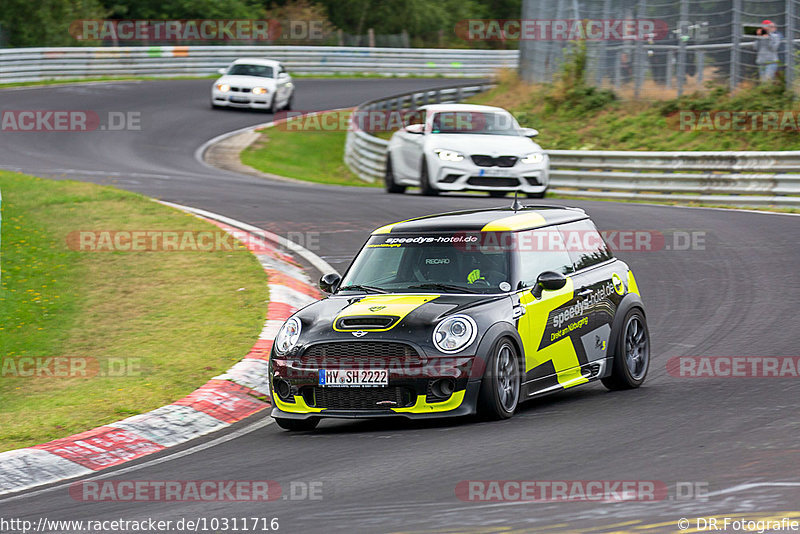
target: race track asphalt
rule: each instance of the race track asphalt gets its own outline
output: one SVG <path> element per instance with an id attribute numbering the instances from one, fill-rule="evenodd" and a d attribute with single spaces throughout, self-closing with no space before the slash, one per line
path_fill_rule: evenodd
<path id="1" fill-rule="evenodd" d="M 756 518 L 793 510 L 800 516 L 800 378 L 677 378 L 666 373 L 666 360 L 678 356 L 799 356 L 800 333 L 796 313 L 800 295 L 800 218 L 795 216 L 592 201 L 543 200 L 583 207 L 603 230 L 657 230 L 669 237 L 695 231 L 704 241 L 697 249 L 617 253 L 633 267 L 647 308 L 653 353 L 648 382 L 639 390 L 609 393 L 598 383 L 526 404 L 512 420 L 494 423 L 465 420 L 417 423 L 398 421 L 323 422 L 315 433 L 285 433 L 272 424 L 210 448 L 153 465 L 140 460 L 138 469 L 108 476 L 117 480 L 269 479 L 298 488 L 304 483 L 322 482 L 321 500 L 280 500 L 272 503 L 78 502 L 61 486 L 0 502 L 0 516 L 28 519 L 97 519 L 279 517 L 281 530 L 297 532 L 496 532 L 520 528 L 535 532 L 677 531 L 678 519 L 735 514 Z M 341 272 L 375 226 L 428 213 L 511 203 L 475 195 L 446 195 L 436 198 L 388 195 L 381 190 L 278 182 L 211 169 L 196 160 L 193 153 L 203 142 L 221 133 L 270 120 L 270 114 L 211 110 L 208 105 L 209 80 L 107 83 L 0 91 L 3 110 L 95 110 L 102 118 L 109 111 L 135 112 L 141 115 L 141 131 L 49 132 L 0 132 L 0 167 L 42 176 L 77 179 L 113 185 L 161 199 L 213 211 L 278 233 L 305 232 L 318 240 L 317 253 Z M 454 489 L 460 480 L 654 480 L 667 484 L 669 497 L 659 502 L 468 503 L 458 500 Z M 336 108 L 411 89 L 447 85 L 447 79 L 299 79 L 295 109 L 314 110 Z M 678 498 L 675 488 L 690 485 L 711 492 L 707 498 Z M 538 126 L 545 144 L 547 124 Z"/>

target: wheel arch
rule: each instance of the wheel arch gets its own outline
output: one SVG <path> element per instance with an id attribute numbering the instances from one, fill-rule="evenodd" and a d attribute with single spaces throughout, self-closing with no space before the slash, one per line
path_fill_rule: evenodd
<path id="1" fill-rule="evenodd" d="M 486 365 L 490 352 L 498 340 L 505 337 L 510 339 L 516 350 L 521 373 L 525 373 L 525 360 L 522 341 L 516 328 L 512 323 L 503 321 L 494 324 L 488 329 L 479 342 L 478 347 L 475 353 L 475 361 L 473 365 L 470 380 L 482 380 L 486 369 Z"/>
<path id="2" fill-rule="evenodd" d="M 634 293 L 628 293 L 623 298 L 618 306 L 612 322 L 612 326 L 609 339 L 608 351 L 605 353 L 611 357 L 615 357 L 620 330 L 624 327 L 623 323 L 627 314 L 633 309 L 639 309 L 646 320 L 647 318 L 645 308 L 640 296 Z M 611 369 L 609 365 L 606 374 L 610 374 Z"/>

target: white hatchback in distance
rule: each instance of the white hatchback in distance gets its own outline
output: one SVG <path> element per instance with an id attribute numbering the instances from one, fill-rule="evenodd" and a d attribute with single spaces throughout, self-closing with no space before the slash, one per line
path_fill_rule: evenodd
<path id="1" fill-rule="evenodd" d="M 294 85 L 291 77 L 280 62 L 266 59 L 250 58 L 245 58 L 234 61 L 229 67 L 218 70 L 222 76 L 215 81 L 212 88 L 211 101 L 212 108 L 233 107 L 265 110 L 273 113 L 280 109 L 291 109 L 293 104 L 294 90 Z"/>
<path id="2" fill-rule="evenodd" d="M 492 196 L 503 196 L 511 191 L 519 191 L 535 198 L 543 198 L 549 182 L 549 159 L 540 146 L 531 140 L 539 133 L 532 128 L 521 128 L 516 120 L 508 111 L 497 107 L 462 104 L 436 104 L 419 107 L 415 123 L 406 126 L 392 135 L 388 149 L 385 177 L 385 189 L 391 193 L 403 193 L 408 186 L 420 186 L 423 195 L 434 195 L 444 191 L 487 191 Z"/>

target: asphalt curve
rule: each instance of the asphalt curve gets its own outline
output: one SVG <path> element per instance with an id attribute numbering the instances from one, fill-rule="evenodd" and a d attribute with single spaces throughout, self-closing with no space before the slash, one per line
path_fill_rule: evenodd
<path id="1" fill-rule="evenodd" d="M 0 503 L 1 516 L 28 519 L 97 519 L 277 517 L 285 531 L 348 531 L 371 532 L 421 531 L 486 532 L 521 528 L 533 531 L 608 531 L 640 528 L 639 532 L 677 531 L 678 519 L 738 513 L 748 518 L 800 510 L 799 378 L 677 378 L 666 373 L 666 360 L 676 356 L 798 356 L 797 302 L 800 295 L 800 218 L 794 216 L 586 201 L 547 201 L 585 208 L 603 230 L 654 229 L 668 236 L 698 231 L 705 241 L 694 249 L 617 253 L 634 268 L 647 307 L 654 356 L 646 386 L 634 391 L 610 393 L 596 384 L 529 403 L 510 421 L 491 423 L 463 420 L 421 424 L 404 422 L 324 422 L 315 433 L 288 434 L 271 425 L 192 454 L 110 477 L 119 480 L 269 479 L 299 489 L 303 483 L 322 483 L 321 499 L 283 499 L 272 503 L 78 502 L 62 487 Z M 372 228 L 384 223 L 427 213 L 507 203 L 473 195 L 429 197 L 387 195 L 379 190 L 275 182 L 210 169 L 193 159 L 197 146 L 220 133 L 269 120 L 270 115 L 208 109 L 210 80 L 114 83 L 2 91 L 2 109 L 94 110 L 102 117 L 109 111 L 137 112 L 141 117 L 141 130 L 80 133 L 0 132 L 0 167 L 44 176 L 73 178 L 114 185 L 162 199 L 214 211 L 279 233 L 306 232 L 318 241 L 318 254 L 342 271 Z M 472 503 L 459 501 L 454 490 L 461 480 L 651 480 L 666 483 L 670 496 L 659 502 Z M 312 110 L 348 106 L 373 97 L 448 83 L 442 80 L 298 79 L 296 108 Z M 676 487 L 710 492 L 706 498 L 679 498 Z"/>

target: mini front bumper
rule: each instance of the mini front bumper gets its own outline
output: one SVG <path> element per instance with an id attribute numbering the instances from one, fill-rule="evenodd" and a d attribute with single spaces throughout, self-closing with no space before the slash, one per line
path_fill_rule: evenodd
<path id="1" fill-rule="evenodd" d="M 417 365 L 388 367 L 388 387 L 319 387 L 319 366 L 303 367 L 297 361 L 277 359 L 270 359 L 270 389 L 274 408 L 272 415 L 280 418 L 305 419 L 311 417 L 364 418 L 400 416 L 410 418 L 449 417 L 474 413 L 481 380 L 471 378 L 474 356 L 451 358 L 430 358 Z M 453 393 L 447 397 L 438 397 L 433 394 L 433 384 L 441 380 L 452 380 Z M 275 382 L 280 382 L 284 392 L 288 385 L 289 391 L 281 396 Z M 342 365 L 338 369 L 358 367 Z"/>
<path id="2" fill-rule="evenodd" d="M 385 410 L 364 410 L 352 409 L 346 410 L 326 409 L 318 411 L 289 411 L 285 403 L 277 402 L 273 399 L 273 408 L 270 415 L 274 418 L 284 419 L 303 420 L 315 418 L 360 419 L 395 417 L 402 417 L 408 419 L 428 419 L 445 418 L 472 415 L 477 412 L 477 401 L 481 384 L 480 380 L 467 381 L 465 389 L 460 392 L 456 392 L 458 396 L 458 403 L 453 407 L 442 409 L 433 405 L 417 405 L 413 411 Z"/>

